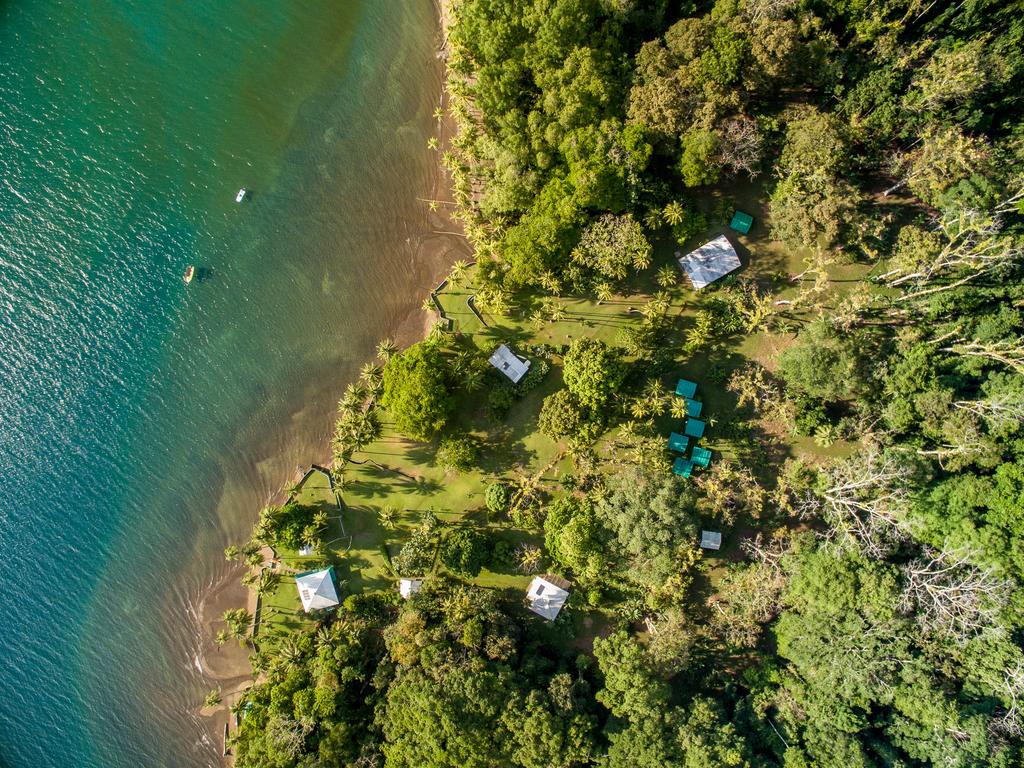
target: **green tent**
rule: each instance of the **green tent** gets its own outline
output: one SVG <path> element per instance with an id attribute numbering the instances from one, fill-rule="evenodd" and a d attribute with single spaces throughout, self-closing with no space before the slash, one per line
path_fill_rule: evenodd
<path id="1" fill-rule="evenodd" d="M 679 379 L 675 393 L 677 396 L 681 396 L 688 399 L 692 399 L 696 393 L 697 387 L 697 383 L 684 379 Z"/>
<path id="2" fill-rule="evenodd" d="M 691 418 L 687 418 L 685 425 L 684 432 L 688 437 L 699 438 L 703 436 L 705 429 L 705 422 L 699 419 Z"/>
<path id="3" fill-rule="evenodd" d="M 748 234 L 753 222 L 753 217 L 744 212 L 737 210 L 733 216 L 729 226 L 734 230 L 744 234 Z"/>
<path id="4" fill-rule="evenodd" d="M 677 475 L 687 478 L 691 476 L 693 465 L 691 462 L 679 456 L 674 463 L 673 468 L 673 472 Z"/>
<path id="5" fill-rule="evenodd" d="M 687 449 L 690 438 L 672 431 L 669 437 L 668 445 L 669 449 L 677 452 L 684 453 Z"/>
<path id="6" fill-rule="evenodd" d="M 693 463 L 702 467 L 707 468 L 709 465 L 712 455 L 711 451 L 701 447 L 695 446 L 692 451 L 691 455 L 691 459 Z"/>

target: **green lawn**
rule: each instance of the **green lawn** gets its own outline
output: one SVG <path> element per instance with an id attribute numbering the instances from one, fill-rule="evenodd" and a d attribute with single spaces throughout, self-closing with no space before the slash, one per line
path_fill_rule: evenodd
<path id="1" fill-rule="evenodd" d="M 490 528 L 493 537 L 507 540 L 513 546 L 522 543 L 542 545 L 540 533 L 515 529 L 507 519 L 490 520 L 483 501 L 487 485 L 498 480 L 534 478 L 543 489 L 554 491 L 570 465 L 562 447 L 538 432 L 535 424 L 543 399 L 562 385 L 558 357 L 542 384 L 516 402 L 500 424 L 486 416 L 487 386 L 497 385 L 499 373 L 480 391 L 460 397 L 454 425 L 480 439 L 482 447 L 476 470 L 464 473 L 447 472 L 434 463 L 436 445 L 415 442 L 398 434 L 385 411 L 379 411 L 383 427 L 381 438 L 355 455 L 344 471 L 342 529 L 331 535 L 327 560 L 336 567 L 343 596 L 364 590 L 395 588 L 396 578 L 389 563 L 418 524 L 422 512 L 430 510 L 445 524 L 471 523 Z M 639 321 L 639 309 L 659 288 L 653 277 L 663 264 L 676 265 L 674 254 L 727 231 L 746 264 L 743 274 L 772 285 L 778 298 L 794 297 L 800 287 L 787 279 L 804 268 L 805 253 L 786 254 L 767 238 L 756 186 L 735 189 L 731 198 L 756 218 L 751 234 L 741 236 L 720 224 L 684 247 L 665 242 L 657 244 L 652 265 L 607 302 L 569 296 L 559 299 L 563 315 L 558 321 L 539 321 L 536 300 L 528 296 L 505 317 L 483 312 L 483 323 L 466 303 L 476 290 L 471 284 L 449 285 L 436 296 L 455 332 L 472 343 L 483 358 L 504 342 L 519 353 L 534 358 L 531 348 L 542 344 L 557 349 L 583 335 L 615 344 L 620 329 Z M 678 350 L 676 367 L 662 377 L 666 391 L 672 392 L 680 376 L 696 380 L 709 430 L 699 443 L 716 451 L 715 460 L 731 456 L 743 457 L 741 450 L 715 427 L 735 414 L 737 398 L 723 384 L 731 371 L 753 359 L 772 369 L 779 349 L 789 342 L 785 333 L 742 335 L 711 352 L 687 357 L 681 350 L 689 320 L 716 294 L 714 288 L 698 295 L 689 288 L 680 270 L 678 283 L 668 288 L 675 328 L 668 343 Z M 813 459 L 845 452 L 851 447 L 839 443 L 825 449 L 807 438 L 773 435 L 781 450 L 769 460 L 777 463 L 794 454 Z M 298 502 L 325 508 L 335 518 L 338 512 L 326 477 L 313 472 L 296 492 Z M 494 573 L 486 569 L 472 581 L 486 587 L 525 590 L 531 577 L 517 572 Z M 291 579 L 287 579 L 267 604 L 299 606 Z M 610 467 L 617 462 L 614 430 L 601 439 L 598 448 Z M 316 563 L 284 552 L 285 562 L 299 571 Z M 393 527 L 382 526 L 379 513 L 387 506 L 397 511 Z M 679 428 L 679 422 L 666 415 L 656 422 L 662 433 Z M 666 451 L 665 470 L 670 471 L 671 459 Z"/>

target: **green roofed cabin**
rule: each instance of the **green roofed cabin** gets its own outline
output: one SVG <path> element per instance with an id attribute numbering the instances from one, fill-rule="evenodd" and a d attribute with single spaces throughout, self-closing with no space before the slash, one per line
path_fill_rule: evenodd
<path id="1" fill-rule="evenodd" d="M 753 223 L 753 217 L 744 212 L 737 210 L 732 217 L 730 224 L 730 228 L 741 233 L 746 234 L 749 232 Z"/>
<path id="2" fill-rule="evenodd" d="M 694 418 L 699 417 L 702 411 L 702 402 L 687 398 L 686 400 L 687 416 Z"/>
<path id="3" fill-rule="evenodd" d="M 696 393 L 697 385 L 696 383 L 685 379 L 679 379 L 677 385 L 675 392 L 676 396 L 681 396 L 688 399 L 692 399 Z"/>
<path id="4" fill-rule="evenodd" d="M 674 431 L 670 433 L 668 444 L 669 449 L 684 454 L 687 449 L 689 441 L 689 438 Z"/>
<path id="5" fill-rule="evenodd" d="M 685 458 L 679 457 L 674 461 L 673 470 L 674 474 L 688 479 L 691 476 L 694 464 Z"/>

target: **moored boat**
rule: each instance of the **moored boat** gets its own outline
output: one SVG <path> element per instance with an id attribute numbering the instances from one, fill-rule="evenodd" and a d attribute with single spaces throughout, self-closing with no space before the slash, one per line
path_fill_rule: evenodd
<path id="1" fill-rule="evenodd" d="M 235 199 L 236 203 L 241 203 L 245 198 L 247 194 L 246 188 L 241 188 L 236 195 Z"/>
<path id="2" fill-rule="evenodd" d="M 194 277 L 195 273 L 195 269 L 193 265 L 189 265 L 186 270 L 184 274 L 183 279 L 186 285 L 191 283 Z"/>

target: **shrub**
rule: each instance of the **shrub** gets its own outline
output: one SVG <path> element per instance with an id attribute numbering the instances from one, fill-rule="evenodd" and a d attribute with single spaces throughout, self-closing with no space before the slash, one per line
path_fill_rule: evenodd
<path id="1" fill-rule="evenodd" d="M 511 568 L 515 563 L 515 548 L 510 542 L 503 539 L 496 540 L 490 550 L 490 557 L 488 563 L 491 569 L 495 571 L 502 571 Z"/>
<path id="2" fill-rule="evenodd" d="M 521 397 L 524 396 L 541 384 L 546 375 L 550 370 L 550 364 L 546 359 L 540 358 L 536 358 L 532 360 L 531 365 L 527 373 L 515 387 L 515 394 Z"/>
<path id="3" fill-rule="evenodd" d="M 380 621 L 391 617 L 392 609 L 399 603 L 400 598 L 395 590 L 380 590 L 349 595 L 343 602 L 343 606 L 346 611 L 357 618 L 375 621 Z"/>
<path id="4" fill-rule="evenodd" d="M 584 414 L 572 395 L 567 389 L 560 389 L 544 399 L 538 419 L 538 427 L 541 433 L 556 441 L 564 437 L 577 434 L 582 426 L 584 419 Z"/>
<path id="5" fill-rule="evenodd" d="M 470 470 L 475 464 L 478 454 L 478 445 L 476 440 L 469 436 L 453 436 L 441 439 L 436 454 L 436 460 L 439 466 L 448 471 L 455 471 L 464 472 Z"/>
<path id="6" fill-rule="evenodd" d="M 511 385 L 507 383 L 503 382 L 491 388 L 488 394 L 487 407 L 487 411 L 490 418 L 497 421 L 504 419 L 515 400 L 515 394 Z"/>
<path id="7" fill-rule="evenodd" d="M 508 506 L 511 496 L 511 492 L 508 486 L 504 483 L 498 482 L 490 485 L 487 489 L 485 495 L 485 503 L 488 510 L 495 514 L 501 514 L 507 512 Z"/>
<path id="8" fill-rule="evenodd" d="M 604 342 L 587 338 L 579 338 L 572 342 L 564 358 L 563 377 L 567 388 L 583 407 L 598 408 L 604 405 L 621 384 L 626 373 L 618 349 L 608 347 Z"/>
<path id="9" fill-rule="evenodd" d="M 487 558 L 486 538 L 477 531 L 465 528 L 460 528 L 453 531 L 446 536 L 440 548 L 440 557 L 445 566 L 455 573 L 471 576 L 477 576 Z"/>
<path id="10" fill-rule="evenodd" d="M 796 411 L 795 424 L 797 433 L 804 436 L 813 436 L 819 428 L 829 423 L 828 415 L 822 402 L 806 396 L 798 396 L 795 400 Z"/>
<path id="11" fill-rule="evenodd" d="M 412 535 L 409 541 L 403 545 L 398 555 L 392 559 L 393 568 L 400 576 L 410 576 L 421 575 L 430 569 L 433 559 L 433 554 L 431 529 L 426 526 L 420 526 Z"/>
<path id="12" fill-rule="evenodd" d="M 418 342 L 399 355 L 393 356 L 384 367 L 382 405 L 389 410 L 399 431 L 417 440 L 428 441 L 444 426 L 453 407 L 453 402 L 446 379 L 446 362 L 441 352 L 435 345 L 428 342 Z"/>

